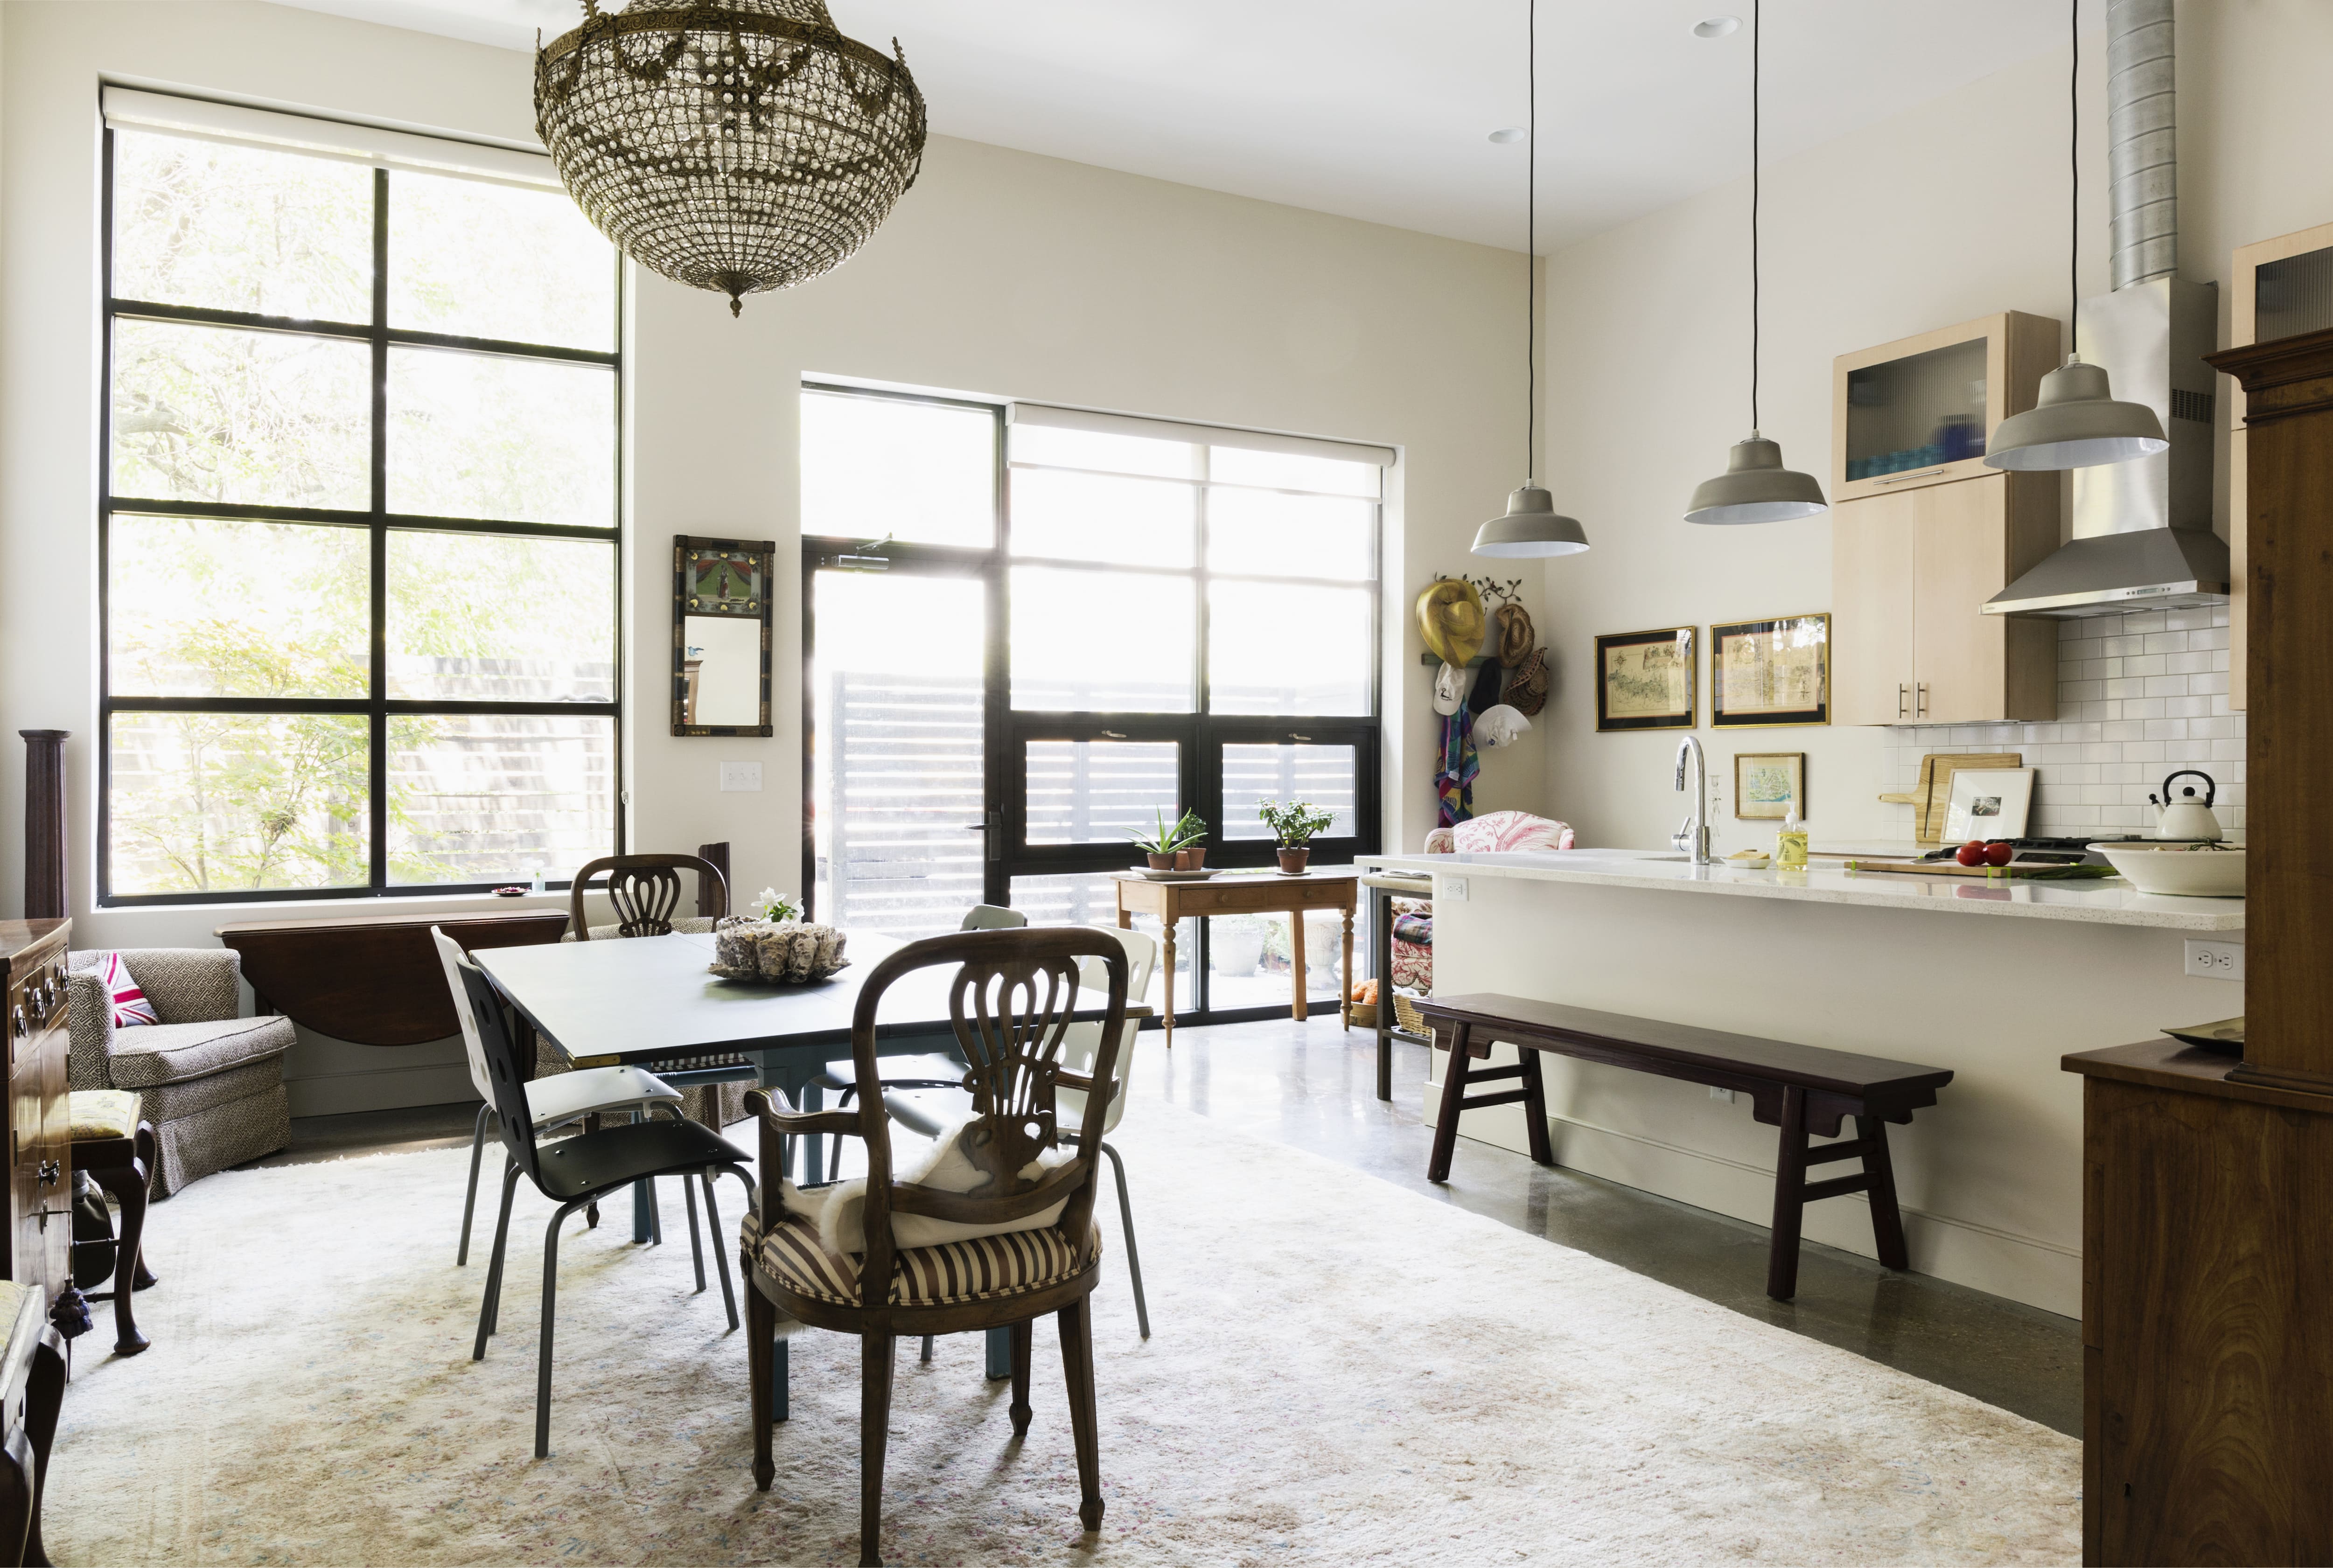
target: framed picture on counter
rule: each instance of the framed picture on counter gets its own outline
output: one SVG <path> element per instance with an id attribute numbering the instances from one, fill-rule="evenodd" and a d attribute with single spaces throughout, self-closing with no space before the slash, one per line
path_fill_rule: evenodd
<path id="1" fill-rule="evenodd" d="M 1697 712 L 1695 627 L 1685 626 L 1596 636 L 1598 729 L 1602 731 L 1694 728 Z"/>
<path id="2" fill-rule="evenodd" d="M 1802 752 L 1782 753 L 1737 753 L 1734 758 L 1734 817 L 1744 820 L 1783 820 L 1794 800 L 1802 820 L 1808 814 L 1805 793 L 1806 754 Z"/>
<path id="3" fill-rule="evenodd" d="M 2026 837 L 2036 771 L 2033 768 L 1960 770 L 1951 773 L 1951 791 L 1943 834 L 1943 841 L 2014 839 Z"/>
<path id="4" fill-rule="evenodd" d="M 1811 614 L 1712 626 L 1711 630 L 1713 728 L 1750 728 L 1829 724 L 1829 615 Z"/>

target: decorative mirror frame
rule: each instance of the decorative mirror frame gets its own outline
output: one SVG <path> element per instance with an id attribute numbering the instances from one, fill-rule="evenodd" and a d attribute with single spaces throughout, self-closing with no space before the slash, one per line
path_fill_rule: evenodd
<path id="1" fill-rule="evenodd" d="M 776 548 L 774 541 L 675 536 L 672 645 L 671 733 L 675 736 L 772 736 L 772 588 Z M 710 725 L 684 723 L 687 689 L 686 621 L 691 614 L 753 617 L 759 622 L 759 723 L 753 725 Z M 709 556 L 728 556 L 747 568 L 747 592 L 713 597 L 699 595 L 691 580 L 691 563 Z"/>

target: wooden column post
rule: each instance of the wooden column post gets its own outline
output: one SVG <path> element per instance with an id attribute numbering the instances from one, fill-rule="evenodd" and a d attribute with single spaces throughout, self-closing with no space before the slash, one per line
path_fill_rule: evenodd
<path id="1" fill-rule="evenodd" d="M 64 780 L 63 745 L 70 732 L 57 730 L 20 730 L 26 743 L 24 913 L 26 919 L 62 918 L 71 913 L 66 855 L 66 808 Z"/>
<path id="2" fill-rule="evenodd" d="M 2247 397 L 2248 514 L 2236 524 L 2247 530 L 2250 651 L 2245 838 L 2258 851 L 2248 856 L 2244 1060 L 2230 1076 L 2245 1083 L 2333 1095 L 2333 972 L 2324 957 L 2333 947 L 2333 875 L 2305 848 L 2321 818 L 2321 784 L 2333 764 L 2333 330 L 2215 353 L 2208 362 L 2238 378 Z"/>

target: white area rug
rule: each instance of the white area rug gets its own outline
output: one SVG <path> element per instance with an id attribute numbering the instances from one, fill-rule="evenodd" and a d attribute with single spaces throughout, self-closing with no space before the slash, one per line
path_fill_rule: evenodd
<path id="1" fill-rule="evenodd" d="M 1100 1205 L 1109 1248 L 1095 1331 L 1107 1521 L 1093 1544 L 1083 1539 L 1056 1338 L 1040 1324 L 1029 1439 L 1013 1441 L 1003 1385 L 984 1382 L 979 1335 L 944 1340 L 929 1366 L 902 1344 L 888 1468 L 886 1560 L 895 1564 L 1595 1563 L 2074 1562 L 2079 1556 L 2079 1444 L 2020 1418 L 1331 1163 L 1169 1108 L 1147 1106 L 1123 1127 L 1155 1334 L 1138 1339 L 1110 1198 Z M 793 1419 L 777 1429 L 775 1488 L 752 1487 L 744 1337 L 726 1333 L 716 1286 L 695 1296 L 677 1192 L 667 1192 L 664 1248 L 631 1246 L 624 1204 L 563 1247 L 552 1458 L 531 1458 L 543 1200 L 523 1186 L 500 1334 L 483 1363 L 468 1359 L 484 1264 L 452 1265 L 466 1151 L 215 1175 L 153 1210 L 149 1253 L 163 1284 L 139 1299 L 151 1352 L 110 1360 L 104 1308 L 67 1394 L 44 1520 L 57 1563 L 851 1563 L 857 1562 L 858 1344 L 812 1329 L 792 1340 Z M 719 1186 L 732 1239 L 743 1189 Z"/>

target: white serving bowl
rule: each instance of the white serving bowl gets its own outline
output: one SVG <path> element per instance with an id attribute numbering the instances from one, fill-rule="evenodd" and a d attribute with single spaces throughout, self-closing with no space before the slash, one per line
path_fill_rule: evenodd
<path id="1" fill-rule="evenodd" d="M 2087 846 L 2107 860 L 2116 872 L 2145 893 L 2184 896 L 2242 897 L 2245 892 L 2245 855 L 2242 846 L 2203 846 L 2183 844 L 2097 843 Z"/>

